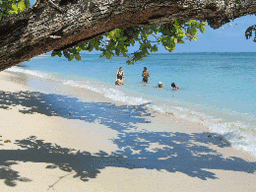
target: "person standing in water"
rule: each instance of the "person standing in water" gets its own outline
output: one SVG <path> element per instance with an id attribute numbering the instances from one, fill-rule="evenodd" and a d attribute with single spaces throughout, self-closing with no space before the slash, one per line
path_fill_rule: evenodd
<path id="1" fill-rule="evenodd" d="M 123 72 L 122 67 L 120 67 L 116 74 L 116 82 L 119 81 L 120 83 L 121 84 L 125 84 L 123 83 L 124 79 L 124 70 Z"/>
<path id="2" fill-rule="evenodd" d="M 142 78 L 142 83 L 148 83 L 149 81 L 149 79 L 148 79 L 150 76 L 150 71 L 147 70 L 147 66 L 146 68 L 145 66 L 142 74 L 143 80 Z"/>

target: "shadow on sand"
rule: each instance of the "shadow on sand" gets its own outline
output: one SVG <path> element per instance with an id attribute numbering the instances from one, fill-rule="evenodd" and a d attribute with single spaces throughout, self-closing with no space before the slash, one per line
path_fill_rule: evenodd
<path id="1" fill-rule="evenodd" d="M 210 179 L 217 179 L 217 176 L 210 170 L 223 170 L 253 173 L 256 171 L 256 162 L 250 162 L 237 157 L 224 158 L 221 154 L 205 145 L 210 144 L 220 147 L 230 147 L 230 144 L 221 139 L 220 135 L 211 133 L 199 133 L 190 134 L 175 132 L 148 132 L 136 131 L 136 123 L 149 123 L 145 117 L 152 115 L 142 106 L 119 106 L 109 103 L 82 102 L 77 99 L 61 95 L 51 94 L 47 94 L 36 92 L 20 92 L 16 93 L 0 92 L 0 108 L 7 109 L 19 104 L 25 107 L 20 113 L 32 113 L 36 112 L 51 116 L 53 115 L 73 119 L 79 119 L 88 122 L 98 122 L 105 125 L 110 128 L 119 131 L 118 138 L 113 140 L 120 150 L 108 154 L 104 151 L 94 154 L 86 151 L 82 152 L 62 147 L 56 144 L 46 143 L 42 140 L 37 139 L 35 135 L 23 140 L 17 140 L 15 144 L 23 148 L 23 150 L 0 150 L 0 179 L 3 179 L 6 185 L 11 186 L 17 185 L 17 181 L 29 182 L 31 179 L 21 177 L 18 172 L 11 169 L 11 166 L 20 162 L 42 162 L 47 163 L 46 169 L 54 169 L 58 168 L 79 178 L 83 181 L 88 181 L 88 179 L 97 177 L 101 170 L 107 167 L 119 167 L 131 169 L 145 168 L 151 170 L 165 170 L 168 172 L 181 172 L 191 177 L 196 177 L 203 180 Z M 52 186 L 62 179 L 60 178 L 57 182 L 53 182 Z M 211 134 L 211 138 L 207 136 Z"/>
<path id="2" fill-rule="evenodd" d="M 73 119 L 77 119 L 82 120 L 88 122 L 96 122 L 102 124 L 112 129 L 119 131 L 126 129 L 137 128 L 133 124 L 142 123 L 151 123 L 143 117 L 152 115 L 143 107 L 147 104 L 136 106 L 131 106 L 127 105 L 117 106 L 115 104 L 108 102 L 83 102 L 74 97 L 69 97 L 64 95 L 52 94 L 47 94 L 38 92 L 34 92 L 24 91 L 15 93 L 0 91 L 0 108 L 9 109 L 13 106 L 21 105 L 25 108 L 18 111 L 24 114 L 40 113 L 49 116 L 59 116 L 64 118 Z"/>

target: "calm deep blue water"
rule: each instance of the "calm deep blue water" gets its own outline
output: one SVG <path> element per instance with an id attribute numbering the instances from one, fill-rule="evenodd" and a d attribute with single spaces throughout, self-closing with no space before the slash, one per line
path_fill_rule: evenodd
<path id="1" fill-rule="evenodd" d="M 147 103 L 148 108 L 163 112 L 173 112 L 176 116 L 198 122 L 207 126 L 214 132 L 222 133 L 234 146 L 251 152 L 256 155 L 256 62 L 256 53 L 171 53 L 169 54 L 153 54 L 141 61 L 137 62 L 133 65 L 127 65 L 125 57 L 114 57 L 109 60 L 105 58 L 101 58 L 96 54 L 82 54 L 82 61 L 73 61 L 69 62 L 66 58 L 52 57 L 48 54 L 36 57 L 25 63 L 26 68 L 14 67 L 8 70 L 26 73 L 46 79 L 57 80 L 67 85 L 91 90 L 103 94 L 104 96 L 116 101 L 120 101 L 125 104 L 136 105 Z M 118 87 L 114 85 L 116 71 L 122 66 L 125 73 L 126 79 L 125 85 Z M 143 67 L 147 67 L 150 72 L 150 84 L 141 84 Z M 172 81 L 181 88 L 177 91 L 172 91 L 171 86 Z M 156 86 L 160 80 L 164 85 L 164 89 L 157 89 Z"/>

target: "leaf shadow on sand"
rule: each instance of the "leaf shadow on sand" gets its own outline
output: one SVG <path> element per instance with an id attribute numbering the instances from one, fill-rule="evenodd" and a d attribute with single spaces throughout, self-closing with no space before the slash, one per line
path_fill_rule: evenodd
<path id="1" fill-rule="evenodd" d="M 256 162 L 250 162 L 238 157 L 225 157 L 217 151 L 207 146 L 207 143 L 220 148 L 230 147 L 230 144 L 224 141 L 221 135 L 206 132 L 189 134 L 176 132 L 158 132 L 136 131 L 136 123 L 148 123 L 145 117 L 152 115 L 142 106 L 119 106 L 109 103 L 80 102 L 75 98 L 60 95 L 39 93 L 40 92 L 21 92 L 15 93 L 1 92 L 0 108 L 9 108 L 13 105 L 21 105 L 25 107 L 20 113 L 32 113 L 36 112 L 51 116 L 54 115 L 72 119 L 79 119 L 88 122 L 98 122 L 103 124 L 110 128 L 118 131 L 118 138 L 113 139 L 113 143 L 117 145 L 119 150 L 109 154 L 103 151 L 92 154 L 88 151 L 79 151 L 61 147 L 57 144 L 50 143 L 46 143 L 34 136 L 21 140 L 17 140 L 15 144 L 23 148 L 23 150 L 0 150 L 0 179 L 4 180 L 6 185 L 11 186 L 15 186 L 18 181 L 30 181 L 30 179 L 20 177 L 18 172 L 14 171 L 11 166 L 20 162 L 42 162 L 47 164 L 45 169 L 54 169 L 58 168 L 67 173 L 72 173 L 74 178 L 78 177 L 83 181 L 87 181 L 91 178 L 96 178 L 99 173 L 104 169 L 108 167 L 120 167 L 130 169 L 138 169 L 142 168 L 150 170 L 166 171 L 174 173 L 179 172 L 186 174 L 187 176 L 194 177 L 204 180 L 209 179 L 218 179 L 217 175 L 212 170 L 222 170 L 252 173 L 256 172 Z M 50 187 L 61 181 L 61 177 L 58 181 L 54 181 Z M 210 133 L 211 137 L 208 137 Z"/>
<path id="2" fill-rule="evenodd" d="M 126 129 L 137 128 L 133 124 L 142 123 L 150 123 L 144 117 L 152 115 L 142 106 L 147 104 L 143 104 L 138 106 L 123 105 L 119 106 L 109 102 L 83 102 L 78 99 L 74 97 L 69 97 L 64 95 L 52 94 L 48 94 L 37 92 L 24 91 L 18 92 L 8 92 L 0 91 L 0 108 L 9 109 L 13 106 L 22 105 L 23 109 L 18 110 L 24 114 L 40 113 L 49 116 L 59 116 L 64 118 L 73 119 L 77 119 L 88 122 L 96 122 L 104 125 L 112 129 L 119 131 Z"/>

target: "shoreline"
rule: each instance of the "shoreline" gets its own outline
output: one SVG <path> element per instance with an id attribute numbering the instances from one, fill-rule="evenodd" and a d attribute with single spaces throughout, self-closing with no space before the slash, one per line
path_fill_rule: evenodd
<path id="1" fill-rule="evenodd" d="M 161 104 L 155 102 L 154 98 L 144 98 L 145 95 L 141 96 L 137 95 L 123 93 L 123 91 L 113 87 L 107 88 L 100 86 L 93 87 L 88 84 L 84 87 L 78 82 L 71 80 L 56 79 L 50 75 L 42 72 L 44 78 L 40 78 L 40 75 L 30 75 L 31 72 L 25 72 L 21 70 L 21 72 L 9 72 L 14 75 L 16 74 L 22 77 L 21 79 L 26 79 L 25 84 L 34 90 L 49 94 L 59 94 L 64 99 L 71 97 L 77 98 L 81 101 L 90 102 L 88 101 L 112 103 L 118 106 L 136 106 L 145 108 L 152 113 L 160 111 L 160 112 L 168 114 L 174 114 L 175 117 L 183 119 L 186 121 L 198 123 L 207 126 L 210 132 L 220 134 L 237 149 L 246 151 L 256 157 L 256 133 L 254 129 L 253 123 L 251 124 L 241 117 L 234 116 L 231 114 L 227 114 L 213 108 L 205 108 L 204 110 L 192 107 L 194 104 L 187 106 L 177 106 L 173 103 L 169 105 L 168 101 L 164 104 L 160 102 Z M 72 111 L 77 110 L 72 107 L 66 106 L 68 108 Z M 95 79 L 91 84 L 98 83 Z M 168 105 L 167 110 L 164 105 Z M 66 111 L 65 114 L 70 113 Z M 67 97 L 63 97 L 64 94 Z"/>
<path id="2" fill-rule="evenodd" d="M 0 118 L 1 122 L 0 129 L 0 159 L 1 165 L 0 172 L 3 191 L 45 191 L 49 190 L 62 191 L 100 191 L 158 191 L 223 191 L 256 191 L 254 183 L 256 176 L 256 158 L 248 153 L 232 148 L 219 134 L 211 133 L 207 127 L 194 122 L 184 120 L 167 113 L 163 114 L 147 110 L 142 107 L 136 107 L 110 101 L 88 91 L 87 101 L 79 101 L 75 98 L 60 95 L 64 87 L 57 87 L 54 93 L 47 93 L 33 90 L 26 86 L 26 75 L 22 76 L 7 72 L 0 72 L 1 96 L 5 97 L 0 102 Z M 74 104 L 70 108 L 69 104 Z"/>

